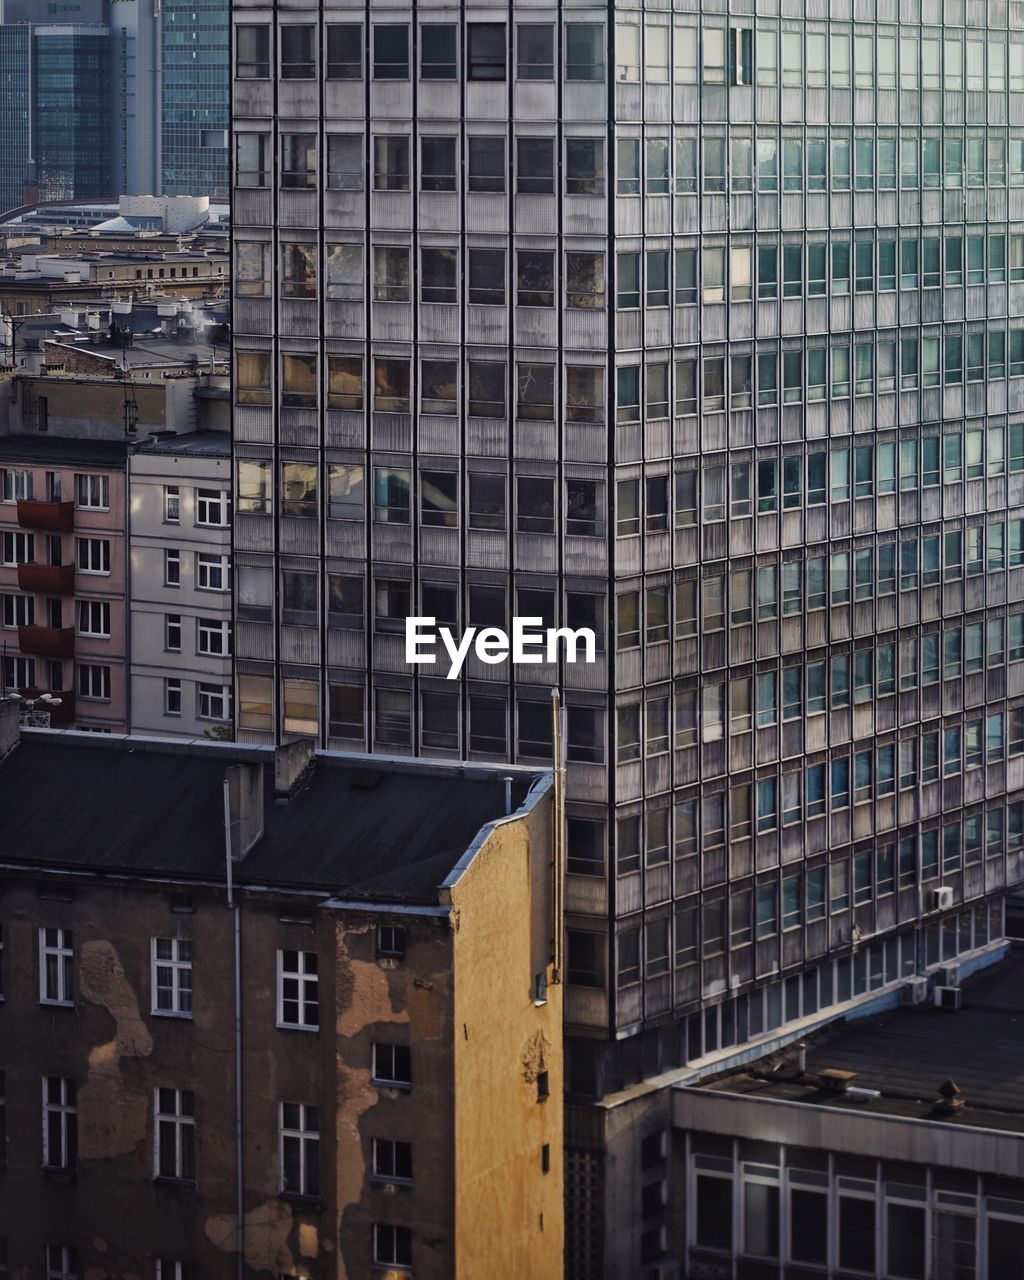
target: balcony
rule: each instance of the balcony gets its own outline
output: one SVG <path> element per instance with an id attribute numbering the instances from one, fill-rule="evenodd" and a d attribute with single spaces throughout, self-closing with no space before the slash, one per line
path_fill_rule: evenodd
<path id="1" fill-rule="evenodd" d="M 71 658 L 74 653 L 75 632 L 73 628 L 58 628 L 38 626 L 19 626 L 18 631 L 19 646 L 21 653 L 54 658 Z"/>
<path id="2" fill-rule="evenodd" d="M 43 501 L 30 499 L 26 500 L 20 499 L 17 503 L 18 524 L 21 528 L 59 532 L 71 532 L 74 526 L 74 503 L 70 501 L 64 502 Z"/>
<path id="3" fill-rule="evenodd" d="M 22 591 L 42 594 L 70 596 L 74 594 L 74 582 L 75 570 L 73 564 L 51 565 L 32 563 L 23 563 L 18 565 L 18 586 Z"/>

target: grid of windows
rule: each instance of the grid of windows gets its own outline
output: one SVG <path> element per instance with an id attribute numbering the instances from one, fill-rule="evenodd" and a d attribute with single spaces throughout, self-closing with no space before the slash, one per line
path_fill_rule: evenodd
<path id="1" fill-rule="evenodd" d="M 940 25 L 741 15 L 617 14 L 614 38 L 603 21 L 546 22 L 522 11 L 502 23 L 379 22 L 335 37 L 335 66 L 369 83 L 344 107 L 275 126 L 275 98 L 247 93 L 235 221 L 245 241 L 271 246 L 276 230 L 252 174 L 305 217 L 300 269 L 274 282 L 254 249 L 251 276 L 283 316 L 240 324 L 235 548 L 243 556 L 246 617 L 276 625 L 280 651 L 326 655 L 275 667 L 247 636 L 238 690 L 240 726 L 267 739 L 284 730 L 384 752 L 448 751 L 544 761 L 552 749 L 545 700 L 525 686 L 509 693 L 506 668 L 477 665 L 457 702 L 401 668 L 404 617 L 427 610 L 451 627 L 504 625 L 513 614 L 597 631 L 595 670 L 539 665 L 529 682 L 564 688 L 571 761 L 567 866 L 582 916 L 570 920 L 569 986 L 609 989 L 613 1030 L 698 1016 L 702 1006 L 798 964 L 824 963 L 855 927 L 893 939 L 938 886 L 952 888 L 955 911 L 982 911 L 1022 874 L 1019 803 L 1005 794 L 1024 737 L 1017 665 L 1024 659 L 1024 555 L 1023 283 L 1024 39 L 1000 6 L 954 9 Z M 589 1046 L 584 1093 L 635 1069 L 632 1050 Z M 284 314 L 314 298 L 325 332 L 317 344 Z M 677 1066 L 679 1037 L 664 1032 L 644 1072 Z M 300 521 L 322 520 L 329 567 L 321 571 Z M 263 525 L 279 513 L 290 542 L 275 564 Z M 322 42 L 302 46 L 302 75 L 331 63 Z M 238 66 L 238 77 L 275 76 L 269 51 Z M 610 937 L 593 931 L 611 892 L 617 909 Z M 372 633 L 372 647 L 331 648 L 343 632 Z M 325 189 L 317 215 L 291 183 Z M 451 81 L 459 82 L 463 117 L 452 117 Z M 524 87 L 537 109 L 518 114 Z M 579 1013 L 594 1031 L 604 1014 Z"/>

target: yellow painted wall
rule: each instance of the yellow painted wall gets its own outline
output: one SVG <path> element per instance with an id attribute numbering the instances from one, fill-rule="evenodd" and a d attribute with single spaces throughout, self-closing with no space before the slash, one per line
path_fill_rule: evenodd
<path id="1" fill-rule="evenodd" d="M 562 987 L 548 986 L 546 1004 L 534 1006 L 533 973 L 548 968 L 548 931 L 531 928 L 532 919 L 549 920 L 552 804 L 550 790 L 524 818 L 497 826 L 451 889 L 454 935 L 455 1009 L 456 1280 L 561 1280 L 564 1271 Z M 537 1102 L 537 1071 L 548 1071 L 549 1097 Z M 550 1172 L 542 1174 L 541 1149 L 546 1142 L 550 1149 Z"/>

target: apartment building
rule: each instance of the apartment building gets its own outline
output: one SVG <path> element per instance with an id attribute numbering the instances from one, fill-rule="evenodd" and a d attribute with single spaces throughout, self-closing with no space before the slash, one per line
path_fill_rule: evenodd
<path id="1" fill-rule="evenodd" d="M 2 958 L 0 1257 L 14 1274 L 101 1278 L 337 1274 L 447 1280 L 501 1274 L 558 1280 L 562 1273 L 561 988 L 552 975 L 552 790 L 550 774 L 506 767 L 407 765 L 295 751 L 24 730 L 18 745 L 16 704 L 0 702 L 0 827 Z"/>
<path id="2" fill-rule="evenodd" d="M 101 732 L 124 732 L 127 727 L 126 444 L 122 441 L 0 434 L 0 639 L 3 692 L 16 691 L 29 701 L 46 692 L 61 703 L 47 709 L 54 724 L 70 724 Z"/>
<path id="3" fill-rule="evenodd" d="M 230 517 L 230 435 L 221 430 L 156 437 L 131 452 L 129 478 L 132 510 L 130 591 L 131 645 L 131 732 L 195 736 L 232 732 L 232 635 Z"/>
<path id="4" fill-rule="evenodd" d="M 1001 935 L 1004 892 L 1022 877 L 1024 743 L 1024 6 L 914 0 L 866 8 L 841 0 L 796 13 L 770 0 L 753 14 L 560 6 L 360 9 L 310 1 L 281 12 L 234 0 L 233 268 L 237 727 L 241 738 L 264 742 L 306 735 L 331 748 L 537 761 L 551 754 L 548 687 L 564 691 L 569 776 L 566 1022 L 570 1276 L 624 1275 L 607 1227 L 606 1203 L 632 1203 L 619 1179 L 633 1128 L 604 1126 L 603 1104 L 666 1088 L 676 1076 L 864 1004 L 951 959 L 982 959 Z M 427 614 L 456 629 L 539 615 L 547 625 L 592 626 L 601 640 L 596 663 L 513 667 L 470 659 L 457 685 L 404 662 L 406 615 Z M 636 1222 L 633 1274 L 682 1261 L 653 1201 Z M 982 940 L 949 924 L 938 956 L 922 945 L 920 925 L 978 909 L 992 922 Z"/>

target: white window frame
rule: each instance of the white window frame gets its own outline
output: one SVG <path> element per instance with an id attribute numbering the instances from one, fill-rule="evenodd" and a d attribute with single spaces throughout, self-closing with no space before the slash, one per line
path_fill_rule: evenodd
<path id="1" fill-rule="evenodd" d="M 180 490 L 179 486 L 164 485 L 163 490 L 163 523 L 180 525 Z"/>
<path id="2" fill-rule="evenodd" d="M 166 652 L 181 652 L 182 626 L 182 619 L 180 614 L 164 614 L 164 647 Z M 175 632 L 177 643 L 174 644 Z"/>
<path id="3" fill-rule="evenodd" d="M 4 594 L 0 599 L 2 606 L 2 617 L 0 623 L 4 628 L 15 628 L 33 625 L 34 619 L 34 597 L 27 595 Z"/>
<path id="4" fill-rule="evenodd" d="M 279 949 L 277 953 L 277 1028 L 319 1032 L 319 980 L 318 953 L 289 949 Z M 310 1022 L 305 1020 L 305 1005 L 310 1002 L 308 991 L 311 987 L 316 1007 L 316 1022 Z M 285 1015 L 285 1003 L 296 1004 L 298 1020 L 289 1022 Z M 285 958 L 288 954 L 296 957 L 296 968 L 285 969 Z M 310 959 L 314 962 L 311 971 L 307 966 Z"/>
<path id="5" fill-rule="evenodd" d="M 193 1163 L 195 1163 L 195 1114 L 194 1095 L 189 1091 L 166 1086 L 158 1087 L 154 1088 L 154 1179 L 161 1179 L 194 1182 L 196 1177 L 184 1173 L 184 1135 L 186 1130 L 191 1130 L 193 1136 L 192 1145 Z M 161 1154 L 169 1138 L 173 1142 L 172 1163 L 175 1173 L 161 1173 Z M 161 1093 L 173 1095 L 173 1111 L 163 1111 L 161 1105 Z M 186 1093 L 191 1097 L 191 1112 L 184 1111 Z"/>
<path id="6" fill-rule="evenodd" d="M 178 679 L 164 679 L 164 714 L 170 716 L 182 716 L 182 682 Z"/>
<path id="7" fill-rule="evenodd" d="M 46 1280 L 78 1280 L 77 1263 L 77 1255 L 74 1247 L 66 1245 L 49 1245 L 45 1246 Z"/>
<path id="8" fill-rule="evenodd" d="M 164 938 L 153 936 L 151 940 L 151 1012 L 158 1016 L 175 1017 L 191 1019 L 193 1015 L 192 954 L 192 939 Z M 162 1007 L 159 1000 L 161 992 L 169 993 L 170 1004 Z M 162 973 L 169 977 L 169 983 L 162 986 L 159 979 Z M 161 955 L 161 949 L 167 954 Z"/>
<path id="9" fill-rule="evenodd" d="M 43 1131 L 42 1136 L 43 1168 L 67 1170 L 74 1168 L 78 1138 L 73 1143 L 71 1137 L 71 1123 L 74 1118 L 77 1134 L 77 1107 L 75 1083 L 71 1078 L 43 1076 L 42 1081 L 42 1117 Z M 59 1150 L 53 1152 L 50 1141 L 50 1119 L 54 1116 L 58 1117 L 58 1140 Z M 56 1100 L 51 1100 L 49 1096 L 51 1081 L 58 1085 Z"/>
<path id="10" fill-rule="evenodd" d="M 180 588 L 181 584 L 181 555 L 179 550 L 167 548 L 164 552 L 164 585 L 169 587 Z M 170 570 L 173 565 L 175 572 L 173 580 Z"/>
<path id="11" fill-rule="evenodd" d="M 79 573 L 100 576 L 109 576 L 111 572 L 110 540 L 98 538 L 80 538 L 76 538 L 76 568 Z M 101 566 L 95 568 L 97 562 Z"/>
<path id="12" fill-rule="evenodd" d="M 198 683 L 197 688 L 197 718 L 222 722 L 230 720 L 230 706 L 231 686 Z M 220 711 L 217 710 L 217 699 L 220 704 Z"/>
<path id="13" fill-rule="evenodd" d="M 1 564 L 8 567 L 14 567 L 20 564 L 32 561 L 34 557 L 34 534 L 17 531 L 3 531 Z"/>
<path id="14" fill-rule="evenodd" d="M 110 602 L 84 599 L 79 599 L 78 635 L 100 638 L 110 638 Z M 99 626 L 94 628 L 95 614 L 99 614 Z"/>
<path id="15" fill-rule="evenodd" d="M 108 511 L 110 507 L 109 484 L 109 476 L 98 474 L 78 473 L 75 477 L 75 503 L 77 508 Z"/>
<path id="16" fill-rule="evenodd" d="M 39 1004 L 74 1007 L 74 936 L 71 930 L 41 926 L 38 931 L 39 961 Z M 48 963 L 51 958 L 54 962 L 53 983 L 48 982 Z"/>
<path id="17" fill-rule="evenodd" d="M 80 663 L 77 667 L 77 696 L 86 700 L 107 702 L 111 701 L 111 680 L 110 667 L 101 665 Z M 100 692 L 94 691 L 98 680 Z M 87 685 L 89 691 L 85 691 Z"/>
<path id="18" fill-rule="evenodd" d="M 20 500 L 31 500 L 33 496 L 33 474 L 31 469 L 2 468 L 2 502 L 13 504 Z"/>
<path id="19" fill-rule="evenodd" d="M 319 1195 L 319 1179 L 320 1137 L 319 1108 L 314 1104 L 282 1102 L 279 1106 L 279 1187 L 282 1194 L 311 1197 Z M 285 1175 L 285 1144 L 298 1143 L 299 1188 L 287 1187 Z M 318 1173 L 318 1186 L 314 1189 L 308 1188 L 306 1177 L 308 1147 L 315 1147 Z M 298 1126 L 285 1126 L 285 1106 L 298 1107 L 299 1117 Z M 315 1113 L 316 1127 L 310 1128 L 310 1113 Z"/>
<path id="20" fill-rule="evenodd" d="M 200 617 L 196 619 L 196 653 L 204 656 L 229 657 L 232 651 L 232 628 L 230 620 L 212 619 Z"/>
<path id="21" fill-rule="evenodd" d="M 224 528 L 228 527 L 228 495 L 226 491 L 197 488 L 195 492 L 195 525 L 206 527 Z"/>
<path id="22" fill-rule="evenodd" d="M 223 592 L 229 591 L 230 577 L 230 557 L 213 555 L 206 553 L 196 553 L 196 590 Z"/>

